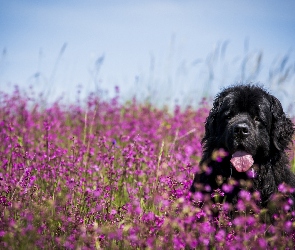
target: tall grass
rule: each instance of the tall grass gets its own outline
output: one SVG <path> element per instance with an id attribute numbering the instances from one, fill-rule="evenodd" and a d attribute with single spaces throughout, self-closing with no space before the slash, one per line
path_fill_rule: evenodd
<path id="1" fill-rule="evenodd" d="M 188 191 L 195 172 L 199 170 L 198 162 L 201 156 L 201 148 L 200 141 L 204 132 L 204 122 L 209 110 L 206 102 L 197 110 L 190 108 L 182 110 L 178 105 L 172 113 L 165 109 L 158 109 L 149 104 L 141 104 L 134 100 L 124 105 L 119 104 L 117 97 L 108 102 L 102 101 L 94 94 L 89 96 L 84 104 L 63 105 L 57 102 L 48 107 L 43 107 L 35 96 L 27 96 L 16 89 L 12 95 L 1 94 L 0 113 L 0 136 L 1 140 L 0 151 L 0 247 L 4 249 L 209 249 L 293 249 L 295 238 L 294 212 L 290 212 L 291 201 L 282 199 L 285 194 L 293 191 L 282 185 L 274 203 L 279 205 L 279 212 L 275 215 L 273 224 L 266 224 L 260 220 L 265 216 L 265 211 L 258 208 L 255 201 L 259 199 L 259 193 L 241 192 L 238 208 L 234 221 L 229 215 L 232 210 L 231 205 L 226 203 L 212 203 L 210 198 L 197 192 L 193 198 L 197 203 L 204 202 L 204 206 L 196 206 L 190 201 L 191 197 Z M 215 196 L 224 196 L 224 190 L 216 190 Z M 219 210 L 219 217 L 212 216 Z"/>
<path id="2" fill-rule="evenodd" d="M 88 67 L 89 76 L 84 82 L 78 83 L 73 80 L 66 89 L 56 84 L 61 81 L 59 73 L 66 67 L 62 67 L 65 61 L 63 57 L 69 52 L 66 42 L 57 54 L 52 70 L 47 73 L 39 66 L 25 84 L 33 86 L 35 90 L 41 92 L 47 99 L 54 100 L 60 97 L 62 89 L 65 101 L 75 101 L 77 85 L 83 99 L 91 92 L 95 92 L 102 98 L 109 99 L 115 96 L 114 87 L 119 85 L 121 89 L 121 100 L 126 101 L 131 100 L 134 96 L 143 103 L 147 101 L 158 107 L 169 106 L 172 110 L 176 103 L 182 107 L 191 106 L 196 108 L 204 97 L 209 98 L 213 96 L 224 87 L 239 82 L 243 83 L 256 82 L 262 84 L 280 99 L 286 111 L 293 115 L 295 111 L 293 110 L 295 94 L 294 88 L 295 77 L 294 55 L 290 49 L 284 54 L 278 54 L 273 58 L 264 52 L 263 48 L 256 50 L 250 48 L 249 39 L 245 39 L 243 49 L 239 52 L 234 51 L 234 44 L 229 40 L 218 42 L 207 56 L 201 58 L 197 52 L 202 48 L 196 48 L 196 53 L 188 58 L 184 57 L 177 48 L 176 40 L 172 38 L 171 43 L 162 59 L 151 52 L 146 68 L 140 69 L 127 83 L 124 78 L 116 82 L 105 79 L 104 64 L 108 58 L 107 54 L 102 53 L 93 58 L 88 66 L 82 65 L 81 68 Z M 40 51 L 38 66 L 42 64 L 43 57 Z"/>

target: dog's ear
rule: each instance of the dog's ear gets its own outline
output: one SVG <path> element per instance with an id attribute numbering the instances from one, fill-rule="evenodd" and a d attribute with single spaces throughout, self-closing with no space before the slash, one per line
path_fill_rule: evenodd
<path id="1" fill-rule="evenodd" d="M 220 107 L 222 103 L 223 97 L 219 96 L 217 96 L 214 101 L 213 104 L 213 106 L 210 111 L 205 123 L 205 135 L 202 142 L 205 143 L 207 143 L 205 142 L 211 139 L 215 136 L 216 130 L 216 126 L 217 126 L 216 122 L 216 118 L 219 112 Z"/>
<path id="2" fill-rule="evenodd" d="M 294 134 L 294 125 L 290 118 L 288 118 L 284 112 L 280 102 L 276 97 L 272 96 L 271 113 L 272 111 L 272 124 L 271 133 L 272 141 L 275 147 L 276 148 L 281 151 L 287 149 L 289 144 L 291 143 L 293 134 Z"/>

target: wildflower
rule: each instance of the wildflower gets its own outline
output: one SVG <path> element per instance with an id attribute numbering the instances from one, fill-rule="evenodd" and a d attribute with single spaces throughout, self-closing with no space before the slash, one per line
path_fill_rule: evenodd
<path id="1" fill-rule="evenodd" d="M 211 196 L 212 198 L 222 196 L 220 197 L 224 197 L 224 192 L 221 191 L 221 189 L 217 189 L 213 191 L 215 192 L 211 194 Z"/>
<path id="2" fill-rule="evenodd" d="M 175 236 L 174 235 L 173 240 L 174 249 L 183 249 L 185 248 L 185 244 L 182 239 L 177 236 Z"/>
<path id="3" fill-rule="evenodd" d="M 292 222 L 290 221 L 286 221 L 284 226 L 285 226 L 286 233 L 287 231 L 289 233 L 291 231 L 292 227 Z"/>
<path id="4" fill-rule="evenodd" d="M 226 234 L 224 230 L 222 229 L 220 230 L 219 230 L 215 236 L 215 238 L 217 241 L 218 242 L 222 242 L 225 238 Z"/>
<path id="5" fill-rule="evenodd" d="M 231 193 L 233 191 L 234 187 L 235 186 L 231 185 L 224 183 L 222 186 L 222 190 L 226 193 Z"/>
<path id="6" fill-rule="evenodd" d="M 245 203 L 241 200 L 239 199 L 236 206 L 238 210 L 243 211 L 247 210 L 246 209 Z"/>
<path id="7" fill-rule="evenodd" d="M 226 240 L 230 242 L 234 240 L 235 236 L 234 233 L 229 233 L 228 235 L 227 233 Z"/>
<path id="8" fill-rule="evenodd" d="M 10 203 L 5 196 L 0 196 L 0 204 L 4 206 L 10 206 L 11 205 L 11 201 Z"/>
<path id="9" fill-rule="evenodd" d="M 197 201 L 202 201 L 203 199 L 203 194 L 200 192 L 194 192 L 196 193 L 192 194 L 194 200 Z"/>
<path id="10" fill-rule="evenodd" d="M 263 238 L 259 238 L 258 241 L 259 246 L 262 248 L 267 248 L 267 244 L 268 245 L 266 240 Z"/>
<path id="11" fill-rule="evenodd" d="M 250 201 L 251 200 L 251 196 L 250 192 L 245 190 L 241 190 L 239 194 L 239 196 L 243 199 L 247 201 Z"/>
<path id="12" fill-rule="evenodd" d="M 213 151 L 212 158 L 212 160 L 219 162 L 222 162 L 223 158 L 227 156 L 228 154 L 225 150 L 221 148 L 221 149 Z"/>

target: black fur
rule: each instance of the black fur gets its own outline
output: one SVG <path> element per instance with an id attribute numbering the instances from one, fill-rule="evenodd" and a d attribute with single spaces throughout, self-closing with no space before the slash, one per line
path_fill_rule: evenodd
<path id="1" fill-rule="evenodd" d="M 295 188 L 295 176 L 289 169 L 289 161 L 286 152 L 285 152 L 291 142 L 294 131 L 294 126 L 291 120 L 286 116 L 278 99 L 273 96 L 260 87 L 255 85 L 237 85 L 223 90 L 215 99 L 211 110 L 205 124 L 205 135 L 202 141 L 203 153 L 200 166 L 208 166 L 211 170 L 200 173 L 196 173 L 190 191 L 195 192 L 198 188 L 198 183 L 209 186 L 213 190 L 221 187 L 223 184 L 215 180 L 221 177 L 222 182 L 226 182 L 230 177 L 236 180 L 249 180 L 252 184 L 251 190 L 259 190 L 261 198 L 260 203 L 261 207 L 266 207 L 272 195 L 278 190 L 278 186 L 283 182 Z M 230 161 L 232 154 L 240 149 L 252 155 L 254 161 L 253 170 L 255 170 L 255 178 L 250 178 L 246 172 L 239 172 L 231 165 Z M 236 186 L 234 190 L 227 194 L 227 201 L 236 204 L 240 187 Z M 223 149 L 229 154 L 221 161 L 216 160 L 212 155 L 217 149 Z M 238 136 L 236 132 L 236 126 L 247 129 L 245 135 Z"/>

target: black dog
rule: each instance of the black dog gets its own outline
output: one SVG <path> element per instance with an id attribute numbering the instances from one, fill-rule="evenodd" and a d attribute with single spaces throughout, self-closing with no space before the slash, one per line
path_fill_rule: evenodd
<path id="1" fill-rule="evenodd" d="M 223 90 L 216 98 L 205 125 L 205 135 L 202 141 L 203 153 L 200 166 L 208 166 L 206 171 L 196 174 L 192 185 L 190 191 L 195 192 L 198 188 L 199 183 L 205 186 L 210 186 L 211 190 L 221 188 L 224 182 L 230 178 L 237 180 L 250 180 L 252 184 L 251 190 L 256 190 L 260 192 L 260 207 L 267 207 L 272 195 L 278 191 L 278 187 L 281 183 L 285 183 L 291 187 L 295 187 L 295 176 L 290 170 L 288 165 L 289 161 L 285 151 L 291 142 L 294 131 L 294 126 L 291 120 L 287 118 L 278 99 L 268 93 L 259 86 L 251 85 L 237 85 Z M 235 204 L 241 187 L 237 186 L 233 190 L 226 195 L 226 201 Z M 220 148 L 227 152 L 222 160 L 213 156 Z"/>

